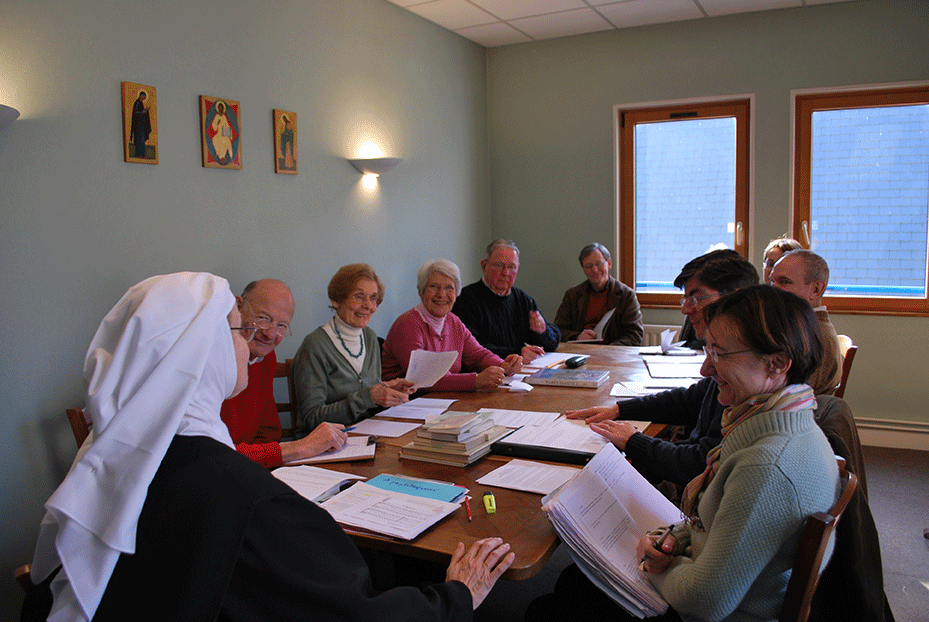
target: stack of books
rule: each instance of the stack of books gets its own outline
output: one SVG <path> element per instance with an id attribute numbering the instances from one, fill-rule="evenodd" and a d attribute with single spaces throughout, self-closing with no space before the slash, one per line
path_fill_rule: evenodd
<path id="1" fill-rule="evenodd" d="M 493 412 L 457 412 L 451 411 L 444 414 L 422 426 L 413 441 L 403 446 L 399 453 L 399 457 L 456 466 L 467 466 L 489 453 L 492 444 L 510 432 L 509 428 L 494 425 Z"/>

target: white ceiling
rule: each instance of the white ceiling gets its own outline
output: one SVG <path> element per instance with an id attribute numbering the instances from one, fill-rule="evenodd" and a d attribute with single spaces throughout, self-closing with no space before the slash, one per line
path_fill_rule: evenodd
<path id="1" fill-rule="evenodd" d="M 492 47 L 630 27 L 714 17 L 730 14 L 818 5 L 852 0 L 389 0 L 389 1 L 486 47 Z"/>

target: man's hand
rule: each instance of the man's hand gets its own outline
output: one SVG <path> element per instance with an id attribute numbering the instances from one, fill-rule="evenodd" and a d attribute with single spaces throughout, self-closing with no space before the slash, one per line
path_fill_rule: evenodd
<path id="1" fill-rule="evenodd" d="M 547 330 L 547 325 L 542 314 L 536 310 L 534 311 L 530 311 L 529 316 L 529 324 L 532 331 L 539 334 L 544 334 Z"/>
<path id="2" fill-rule="evenodd" d="M 619 450 L 624 451 L 629 438 L 637 432 L 637 429 L 630 423 L 623 421 L 604 420 L 600 422 L 595 422 L 590 424 L 590 429 L 611 441 Z"/>
<path id="3" fill-rule="evenodd" d="M 585 329 L 579 333 L 575 340 L 592 340 L 596 339 L 596 332 L 591 329 Z"/>
<path id="4" fill-rule="evenodd" d="M 545 354 L 544 349 L 539 346 L 525 344 L 521 351 L 523 362 L 523 364 L 529 364 L 536 358 Z"/>
<path id="5" fill-rule="evenodd" d="M 477 609 L 501 575 L 508 569 L 515 559 L 515 554 L 510 552 L 510 545 L 504 542 L 499 538 L 486 538 L 475 542 L 466 553 L 464 544 L 460 542 L 453 554 L 446 576 L 446 581 L 457 580 L 465 584 L 472 594 L 473 608 Z"/>
<path id="6" fill-rule="evenodd" d="M 616 419 L 619 415 L 619 404 L 608 407 L 594 407 L 580 410 L 568 411 L 565 413 L 567 419 L 584 419 L 588 425 L 594 423 Z"/>
<path id="7" fill-rule="evenodd" d="M 323 422 L 306 437 L 293 441 L 287 441 L 280 443 L 284 462 L 309 458 L 319 455 L 331 449 L 338 449 L 344 446 L 347 441 L 347 435 L 343 430 L 343 425 L 327 422 Z"/>

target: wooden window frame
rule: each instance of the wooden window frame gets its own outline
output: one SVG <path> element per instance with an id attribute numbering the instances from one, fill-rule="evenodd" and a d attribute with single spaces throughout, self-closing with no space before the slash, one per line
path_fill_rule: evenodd
<path id="1" fill-rule="evenodd" d="M 636 218 L 634 166 L 635 160 L 635 124 L 650 122 L 734 117 L 736 122 L 736 156 L 734 220 L 736 224 L 731 247 L 748 259 L 750 235 L 751 155 L 751 139 L 753 102 L 751 96 L 734 96 L 718 100 L 707 100 L 650 105 L 620 106 L 615 107 L 617 130 L 617 180 L 618 244 L 620 260 L 618 279 L 635 290 L 636 286 Z M 680 293 L 636 293 L 642 308 L 679 308 Z"/>
<path id="2" fill-rule="evenodd" d="M 837 90 L 795 91 L 791 93 L 794 99 L 793 111 L 794 139 L 793 201 L 791 218 L 792 234 L 806 249 L 812 244 L 808 226 L 811 219 L 811 171 L 812 113 L 816 111 L 890 106 L 910 104 L 929 104 L 929 82 L 902 86 L 845 89 Z M 831 312 L 848 314 L 871 315 L 929 316 L 929 286 L 925 294 L 922 298 L 884 296 L 880 297 L 847 295 L 824 297 L 824 303 Z M 927 258 L 927 283 L 929 283 L 929 258 Z"/>

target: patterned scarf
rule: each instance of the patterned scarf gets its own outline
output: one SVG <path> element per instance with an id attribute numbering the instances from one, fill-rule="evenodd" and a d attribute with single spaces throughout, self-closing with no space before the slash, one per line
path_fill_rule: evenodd
<path id="1" fill-rule="evenodd" d="M 816 400 L 811 388 L 804 384 L 793 384 L 773 393 L 757 395 L 737 406 L 727 408 L 722 415 L 722 434 L 724 438 L 740 424 L 759 412 L 780 411 L 792 412 L 816 408 Z M 721 444 L 712 449 L 707 455 L 707 468 L 687 485 L 682 495 L 681 511 L 699 525 L 698 509 L 697 505 L 699 494 L 708 487 L 720 467 Z"/>

